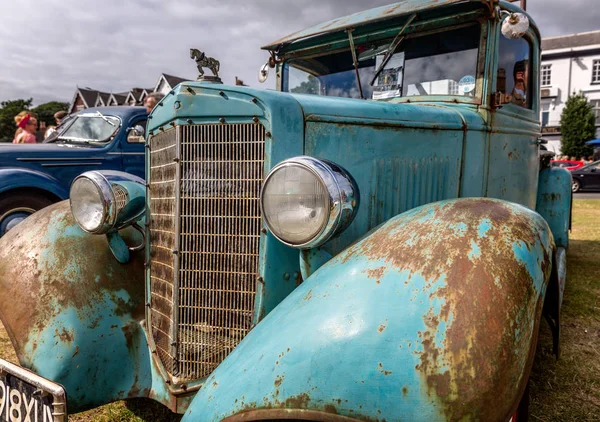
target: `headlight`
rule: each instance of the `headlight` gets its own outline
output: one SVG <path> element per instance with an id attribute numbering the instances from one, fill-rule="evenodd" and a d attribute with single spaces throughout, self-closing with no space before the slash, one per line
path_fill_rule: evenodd
<path id="1" fill-rule="evenodd" d="M 140 218 L 144 210 L 145 204 L 145 186 L 143 180 L 135 176 L 126 173 L 113 171 L 90 171 L 78 176 L 72 183 L 70 193 L 70 204 L 73 217 L 84 231 L 94 234 L 103 234 L 108 232 L 112 229 L 120 229 Z"/>
<path id="2" fill-rule="evenodd" d="M 274 167 L 265 180 L 261 193 L 261 207 L 265 223 L 274 236 L 287 245 L 299 248 L 310 248 L 317 247 L 344 230 L 352 221 L 359 206 L 359 193 L 355 181 L 346 170 L 329 161 L 302 156 L 286 160 Z"/>

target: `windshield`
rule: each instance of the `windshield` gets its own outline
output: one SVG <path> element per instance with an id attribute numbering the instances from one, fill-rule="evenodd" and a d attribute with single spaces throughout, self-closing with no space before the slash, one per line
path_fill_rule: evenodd
<path id="1" fill-rule="evenodd" d="M 447 31 L 409 38 L 400 43 L 383 69 L 371 85 L 374 76 L 384 59 L 392 40 L 390 39 L 382 42 L 357 44 L 358 70 L 364 97 L 376 100 L 418 95 L 449 95 L 475 97 L 478 52 L 480 39 L 480 28 L 478 24 Z M 340 52 L 315 57 L 292 59 L 286 62 L 283 70 L 284 76 L 283 91 L 288 92 L 354 98 L 361 98 L 351 52 L 348 49 Z"/>
<path id="2" fill-rule="evenodd" d="M 107 116 L 100 114 L 82 115 L 75 116 L 73 121 L 69 125 L 59 136 L 58 139 L 76 142 L 104 142 L 108 141 L 120 126 L 120 118 L 113 116 Z"/>

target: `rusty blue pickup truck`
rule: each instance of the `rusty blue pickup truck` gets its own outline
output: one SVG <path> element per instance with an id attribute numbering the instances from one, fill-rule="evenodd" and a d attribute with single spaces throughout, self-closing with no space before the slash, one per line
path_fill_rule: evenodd
<path id="1" fill-rule="evenodd" d="M 277 91 L 220 84 L 218 60 L 192 49 L 201 74 L 197 82 L 182 82 L 161 101 L 148 118 L 145 180 L 124 172 L 88 171 L 71 183 L 70 198 L 36 213 L 0 239 L 0 317 L 15 347 L 20 365 L 0 361 L 0 421 L 16 421 L 35 414 L 39 421 L 65 421 L 67 415 L 118 400 L 140 397 L 155 399 L 188 421 L 527 421 L 527 388 L 541 323 L 548 320 L 554 337 L 554 352 L 559 353 L 560 309 L 564 290 L 571 207 L 571 176 L 567 170 L 551 167 L 540 136 L 539 107 L 540 33 L 531 18 L 514 4 L 495 0 L 407 0 L 324 23 L 265 45 L 270 60 L 258 73 L 261 80 L 274 76 Z"/>

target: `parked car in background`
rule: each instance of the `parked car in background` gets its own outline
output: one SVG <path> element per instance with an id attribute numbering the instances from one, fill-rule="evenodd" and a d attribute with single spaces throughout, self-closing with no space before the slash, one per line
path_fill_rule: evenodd
<path id="1" fill-rule="evenodd" d="M 577 192 L 581 190 L 600 190 L 600 160 L 599 160 L 571 172 L 572 179 L 572 191 Z"/>
<path id="2" fill-rule="evenodd" d="M 77 175 L 89 170 L 121 170 L 143 177 L 144 173 L 144 134 L 147 117 L 146 109 L 142 107 L 107 107 L 86 109 L 74 115 L 50 143 L 38 144 L 0 144 L 0 237 L 31 214 L 55 202 L 68 198 L 70 184 Z"/>
<path id="3" fill-rule="evenodd" d="M 564 168 L 567 170 L 572 171 L 580 168 L 584 166 L 584 164 L 582 161 L 564 160 L 552 160 L 551 162 L 551 166 L 554 167 Z"/>

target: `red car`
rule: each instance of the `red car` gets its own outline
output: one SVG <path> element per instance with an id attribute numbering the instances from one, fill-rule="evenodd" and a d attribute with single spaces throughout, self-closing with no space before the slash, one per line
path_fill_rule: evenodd
<path id="1" fill-rule="evenodd" d="M 552 160 L 551 162 L 551 166 L 554 167 L 559 167 L 564 168 L 570 171 L 572 171 L 580 168 L 584 166 L 584 162 L 580 161 L 566 160 Z"/>

